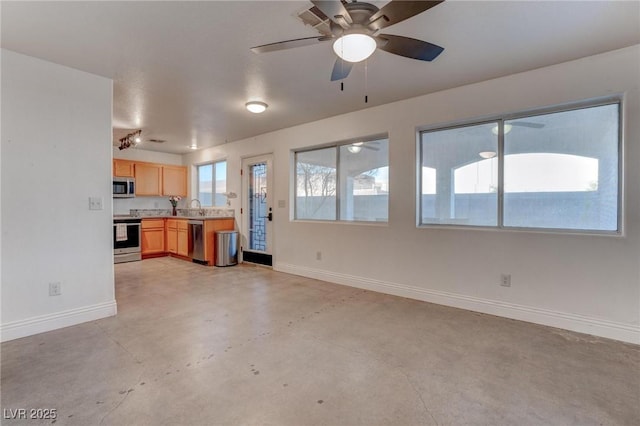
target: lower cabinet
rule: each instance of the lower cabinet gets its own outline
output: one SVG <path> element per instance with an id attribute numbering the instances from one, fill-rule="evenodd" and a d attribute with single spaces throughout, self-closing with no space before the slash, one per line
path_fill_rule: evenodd
<path id="1" fill-rule="evenodd" d="M 159 255 L 174 254 L 183 257 L 188 257 L 193 243 L 190 236 L 187 218 L 177 218 L 165 219 L 161 218 L 159 219 L 143 219 L 141 227 L 142 233 L 142 255 L 152 257 Z M 215 251 L 214 240 L 216 231 L 225 230 L 233 230 L 235 227 L 235 218 L 224 218 L 226 219 L 204 220 L 204 235 L 205 241 L 204 254 L 208 265 L 214 265 L 215 261 Z"/>
<path id="2" fill-rule="evenodd" d="M 214 242 L 215 238 L 215 232 L 223 230 L 235 230 L 235 218 L 224 218 L 226 219 L 206 220 L 204 224 L 205 244 L 205 258 L 210 266 L 215 264 L 215 246 Z"/>
<path id="3" fill-rule="evenodd" d="M 183 230 L 179 229 L 177 233 L 177 254 L 183 256 L 189 256 L 189 238 L 187 230 Z"/>
<path id="4" fill-rule="evenodd" d="M 189 248 L 188 219 L 167 219 L 166 224 L 166 251 L 173 254 L 187 257 L 189 254 Z"/>
<path id="5" fill-rule="evenodd" d="M 142 236 L 141 247 L 141 254 L 144 255 L 160 254 L 165 252 L 165 232 L 164 219 L 143 219 L 141 225 L 141 232 Z"/>

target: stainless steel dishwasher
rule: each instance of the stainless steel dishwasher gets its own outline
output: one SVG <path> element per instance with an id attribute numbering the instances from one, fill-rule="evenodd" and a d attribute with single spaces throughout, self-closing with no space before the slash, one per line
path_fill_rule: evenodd
<path id="1" fill-rule="evenodd" d="M 204 224 L 204 220 L 189 220 L 188 222 L 189 232 L 192 242 L 189 246 L 189 257 L 191 257 L 193 262 L 203 264 L 207 264 L 205 257 L 205 245 Z"/>

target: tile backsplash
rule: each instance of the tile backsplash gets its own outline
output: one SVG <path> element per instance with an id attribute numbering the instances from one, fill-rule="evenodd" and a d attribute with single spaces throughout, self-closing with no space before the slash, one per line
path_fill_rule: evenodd
<path id="1" fill-rule="evenodd" d="M 177 217 L 234 217 L 235 213 L 234 209 L 214 208 L 205 207 L 201 209 L 186 209 L 177 208 Z M 168 209 L 131 209 L 125 213 L 135 217 L 172 216 L 172 208 Z"/>
<path id="2" fill-rule="evenodd" d="M 113 198 L 113 214 L 120 215 L 130 214 L 130 210 L 135 209 L 166 209 L 171 210 L 171 205 L 167 197 L 137 197 L 133 198 Z"/>

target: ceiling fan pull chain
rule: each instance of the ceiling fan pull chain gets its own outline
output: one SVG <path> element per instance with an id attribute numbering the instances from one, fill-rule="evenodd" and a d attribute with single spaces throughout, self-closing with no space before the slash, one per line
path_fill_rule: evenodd
<path id="1" fill-rule="evenodd" d="M 368 94 L 367 96 L 368 88 L 368 60 L 365 60 L 365 103 L 368 103 Z"/>

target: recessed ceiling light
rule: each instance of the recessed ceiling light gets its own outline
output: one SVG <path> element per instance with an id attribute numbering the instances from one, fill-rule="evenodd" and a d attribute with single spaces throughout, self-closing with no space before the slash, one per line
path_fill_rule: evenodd
<path id="1" fill-rule="evenodd" d="M 250 101 L 245 104 L 247 110 L 253 113 L 260 113 L 264 112 L 267 108 L 268 106 L 266 103 L 258 101 Z"/>
<path id="2" fill-rule="evenodd" d="M 191 144 L 190 149 L 194 150 L 198 149 L 197 145 L 192 145 Z"/>

